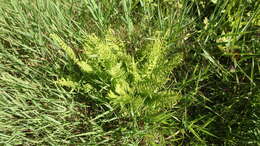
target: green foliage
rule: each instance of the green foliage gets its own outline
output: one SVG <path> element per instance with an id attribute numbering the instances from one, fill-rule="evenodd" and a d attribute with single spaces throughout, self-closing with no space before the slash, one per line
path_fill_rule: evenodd
<path id="1" fill-rule="evenodd" d="M 64 50 L 68 56 L 82 71 L 76 77 L 68 75 L 70 80 L 66 79 L 61 79 L 55 82 L 61 85 L 72 88 L 77 88 L 82 91 L 94 91 L 102 93 L 102 97 L 97 98 L 107 98 L 115 106 L 119 106 L 126 110 L 132 109 L 133 115 L 138 117 L 142 116 L 146 119 L 146 115 L 157 114 L 161 112 L 161 110 L 168 108 L 174 108 L 173 106 L 180 100 L 181 96 L 180 94 L 171 90 L 166 87 L 170 75 L 172 70 L 182 62 L 182 54 L 176 54 L 170 57 L 167 52 L 167 48 L 162 40 L 158 38 L 151 40 L 147 47 L 143 51 L 142 58 L 144 61 L 135 59 L 135 57 L 127 53 L 123 42 L 113 37 L 112 30 L 102 40 L 95 35 L 91 35 L 87 36 L 83 51 L 77 59 L 76 55 L 71 48 L 66 45 L 57 35 L 50 35 Z M 96 82 L 103 82 L 102 85 L 97 85 Z M 107 88 L 103 90 L 103 83 Z M 95 87 L 90 90 L 89 87 Z M 76 80 L 81 76 L 80 80 Z"/>
<path id="2" fill-rule="evenodd" d="M 194 33 L 188 40 L 193 42 L 189 50 L 191 54 L 203 54 L 195 57 L 190 57 L 186 63 L 190 64 L 190 68 L 183 72 L 195 69 L 200 71 L 196 73 L 199 77 L 198 82 L 192 87 L 199 89 L 194 96 L 199 99 L 209 101 L 201 103 L 197 102 L 198 107 L 190 106 L 187 109 L 191 111 L 190 116 L 197 120 L 197 115 L 201 115 L 202 113 L 206 112 L 208 116 L 215 119 L 211 124 L 210 128 L 219 138 L 214 140 L 209 138 L 212 143 L 219 144 L 220 141 L 226 145 L 243 144 L 260 144 L 252 137 L 259 137 L 257 133 L 253 134 L 250 132 L 252 127 L 254 129 L 260 129 L 255 123 L 259 120 L 259 116 L 252 118 L 248 118 L 250 113 L 255 113 L 253 109 L 259 110 L 259 107 L 252 108 L 251 105 L 255 104 L 259 89 L 259 81 L 257 77 L 259 73 L 258 49 L 259 43 L 255 30 L 260 26 L 256 23 L 259 19 L 259 2 L 255 1 L 243 1 L 239 0 L 229 1 L 217 1 L 217 3 L 202 0 L 188 1 L 192 5 L 188 15 L 192 18 L 196 18 L 194 25 Z M 187 72 L 188 80 L 194 79 L 194 71 L 190 76 Z M 207 67 L 199 65 L 206 62 L 208 63 Z M 194 62 L 197 62 L 199 66 L 193 66 Z M 207 110 L 213 112 L 208 114 Z M 245 117 L 248 121 L 243 120 Z M 191 87 L 187 87 L 188 91 Z"/>
<path id="3" fill-rule="evenodd" d="M 259 89 L 260 81 L 260 59 L 259 24 L 260 3 L 256 0 L 152 0 L 39 0 L 35 1 L 25 0 L 0 0 L 0 145 L 259 145 L 260 123 Z"/>

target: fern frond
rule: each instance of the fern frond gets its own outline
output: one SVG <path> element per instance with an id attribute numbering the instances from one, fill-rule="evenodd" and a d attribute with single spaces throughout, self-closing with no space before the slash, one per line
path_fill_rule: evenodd
<path id="1" fill-rule="evenodd" d="M 174 68 L 175 68 L 179 65 L 180 65 L 183 59 L 183 54 L 181 53 L 175 53 L 173 56 L 172 54 L 170 58 L 168 57 L 164 57 L 164 59 L 156 69 L 153 73 L 153 78 L 155 79 L 153 79 L 156 83 L 157 84 L 159 85 L 157 86 L 162 86 L 170 80 L 170 78 L 169 77 Z"/>
<path id="2" fill-rule="evenodd" d="M 77 63 L 81 70 L 85 71 L 86 72 L 93 72 L 93 68 L 85 61 L 77 61 Z"/>
<path id="3" fill-rule="evenodd" d="M 149 47 L 147 51 L 148 51 L 147 54 L 148 52 L 147 58 L 147 62 L 145 66 L 145 76 L 150 76 L 155 69 L 160 65 L 160 63 L 164 58 L 163 59 L 164 52 L 161 40 L 157 39 L 151 44 L 152 45 L 147 47 Z"/>
<path id="4" fill-rule="evenodd" d="M 176 92 L 172 91 L 165 90 L 167 91 L 163 91 L 159 92 L 160 96 L 160 100 L 159 98 L 157 102 L 158 103 L 161 105 L 157 107 L 166 107 L 171 108 L 175 106 L 176 104 L 181 98 L 180 94 Z"/>
<path id="5" fill-rule="evenodd" d="M 134 82 L 138 82 L 141 81 L 140 69 L 137 67 L 137 64 L 134 58 L 132 58 L 132 61 L 130 65 L 129 66 L 129 73 L 130 71 L 133 76 Z"/>
<path id="6" fill-rule="evenodd" d="M 59 36 L 55 34 L 52 34 L 49 36 L 61 46 L 61 48 L 63 48 L 68 56 L 74 61 L 76 62 L 77 60 L 77 58 L 72 48 L 69 47 Z"/>
<path id="7" fill-rule="evenodd" d="M 93 90 L 95 88 L 90 84 L 86 84 L 82 85 L 82 87 L 85 92 L 89 92 Z"/>
<path id="8" fill-rule="evenodd" d="M 129 85 L 128 82 L 124 81 L 125 80 L 122 80 L 118 81 L 118 82 L 115 87 L 115 92 L 120 95 L 124 95 L 122 96 L 129 94 L 131 94 L 132 90 Z"/>
<path id="9" fill-rule="evenodd" d="M 123 74 L 125 74 L 125 72 L 122 68 L 122 63 L 120 63 L 122 62 L 118 63 L 109 69 L 108 72 L 112 77 L 112 79 L 116 79 L 122 77 Z"/>
<path id="10" fill-rule="evenodd" d="M 91 66 L 84 61 L 79 61 L 76 56 L 72 48 L 69 47 L 59 36 L 55 34 L 51 34 L 50 37 L 58 43 L 61 47 L 62 48 L 63 48 L 66 53 L 74 62 L 75 63 L 80 67 L 80 69 L 86 72 L 92 72 L 93 70 Z"/>
<path id="11" fill-rule="evenodd" d="M 56 83 L 56 84 L 67 87 L 71 88 L 75 88 L 79 87 L 79 84 L 78 83 L 68 79 L 60 78 L 62 79 L 60 79 L 54 82 Z"/>

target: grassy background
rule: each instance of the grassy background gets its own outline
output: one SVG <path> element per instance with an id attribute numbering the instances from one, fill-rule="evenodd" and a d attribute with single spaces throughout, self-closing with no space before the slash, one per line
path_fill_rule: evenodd
<path id="1" fill-rule="evenodd" d="M 1 0 L 0 11 L 0 143 L 14 145 L 20 144 L 25 145 L 102 144 L 164 145 L 168 144 L 179 145 L 206 144 L 221 145 L 259 145 L 260 124 L 259 113 L 260 87 L 260 44 L 259 40 L 260 12 L 259 2 L 253 0 L 249 1 L 237 0 L 230 1 L 184 0 L 177 1 L 157 0 L 69 0 L 65 1 L 53 0 L 37 0 L 33 1 L 25 0 Z M 70 62 L 60 47 L 55 44 L 49 36 L 52 33 L 59 34 L 79 55 L 85 39 L 86 34 L 94 33 L 101 38 L 105 35 L 108 29 L 113 29 L 116 36 L 123 40 L 129 52 L 138 58 L 139 53 L 154 35 L 159 33 L 163 38 L 168 48 L 172 49 L 173 53 L 184 53 L 184 59 L 180 65 L 172 71 L 171 80 L 171 90 L 179 92 L 183 98 L 175 107 L 163 112 L 169 112 L 171 117 L 167 124 L 158 122 L 152 123 L 141 120 L 136 116 L 128 117 L 108 102 L 98 102 L 81 93 L 58 86 L 54 82 L 60 75 L 66 73 L 66 66 L 70 66 Z"/>

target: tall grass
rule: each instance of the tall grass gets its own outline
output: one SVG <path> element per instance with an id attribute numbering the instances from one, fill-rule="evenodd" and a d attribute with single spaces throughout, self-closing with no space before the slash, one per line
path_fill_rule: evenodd
<path id="1" fill-rule="evenodd" d="M 72 0 L 64 1 L 52 0 L 24 1 L 12 0 L 0 0 L 0 143 L 10 145 L 81 145 L 100 145 L 104 144 L 117 145 L 221 145 L 258 145 L 260 130 L 259 108 L 260 92 L 259 87 L 260 79 L 259 38 L 260 6 L 258 1 L 244 1 L 240 0 L 226 1 L 186 0 L 170 1 L 156 0 L 103 0 L 99 1 L 91 0 Z"/>

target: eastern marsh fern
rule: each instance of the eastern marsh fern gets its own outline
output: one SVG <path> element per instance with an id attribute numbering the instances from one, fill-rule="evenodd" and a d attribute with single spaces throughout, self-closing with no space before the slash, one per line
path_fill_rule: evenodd
<path id="1" fill-rule="evenodd" d="M 99 96 L 98 98 L 106 100 L 112 103 L 115 107 L 119 107 L 123 110 L 127 110 L 131 109 L 132 113 L 136 116 L 145 116 L 157 114 L 166 108 L 173 108 L 181 97 L 180 94 L 166 87 L 172 70 L 181 63 L 182 58 L 182 54 L 169 55 L 169 50 L 161 39 L 155 38 L 144 48 L 142 49 L 143 61 L 136 59 L 136 57 L 127 53 L 126 48 L 123 41 L 113 36 L 113 32 L 111 31 L 103 38 L 99 38 L 95 35 L 87 35 L 82 54 L 77 55 L 81 57 L 75 57 L 77 56 L 70 47 L 63 42 L 61 38 L 54 34 L 51 35 L 52 39 L 56 41 L 64 50 L 70 59 L 79 67 L 82 72 L 77 75 L 81 78 L 74 79 L 73 77 L 66 78 L 62 78 L 56 81 L 57 84 L 71 88 L 78 89 L 88 95 L 95 94 L 95 97 Z"/>

